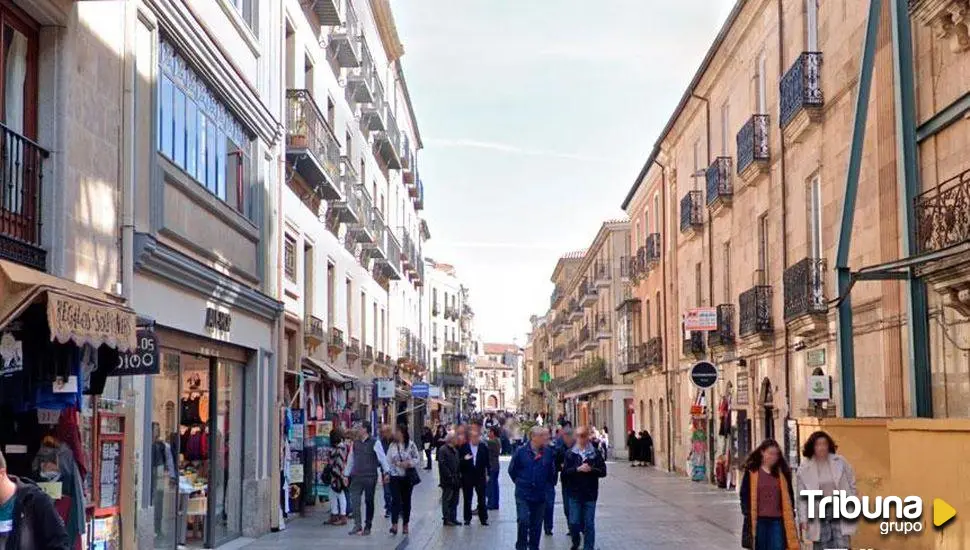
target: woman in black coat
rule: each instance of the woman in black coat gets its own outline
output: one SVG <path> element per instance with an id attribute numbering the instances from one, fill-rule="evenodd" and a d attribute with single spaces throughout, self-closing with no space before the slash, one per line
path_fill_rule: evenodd
<path id="1" fill-rule="evenodd" d="M 639 440 L 635 431 L 631 430 L 628 435 L 627 443 L 629 458 L 632 467 L 637 467 L 637 463 L 640 459 L 640 454 L 641 450 Z"/>
<path id="2" fill-rule="evenodd" d="M 644 430 L 640 432 L 641 457 L 640 459 L 643 466 L 652 465 L 654 464 L 654 451 L 652 438 L 648 431 Z"/>

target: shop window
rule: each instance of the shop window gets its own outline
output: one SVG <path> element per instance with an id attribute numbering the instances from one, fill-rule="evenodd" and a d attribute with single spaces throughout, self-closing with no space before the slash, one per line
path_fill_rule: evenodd
<path id="1" fill-rule="evenodd" d="M 160 62 L 158 120 L 158 151 L 211 193 L 248 218 L 253 219 L 248 183 L 252 176 L 251 152 L 254 143 L 241 124 L 203 80 L 175 50 L 171 44 L 163 40 L 160 44 Z"/>

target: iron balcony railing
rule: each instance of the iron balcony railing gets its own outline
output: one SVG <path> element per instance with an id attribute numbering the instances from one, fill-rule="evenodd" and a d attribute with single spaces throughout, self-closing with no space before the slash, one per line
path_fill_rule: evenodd
<path id="1" fill-rule="evenodd" d="M 322 113 L 310 92 L 304 89 L 287 89 L 287 145 L 293 149 L 304 149 L 313 155 L 331 184 L 335 186 L 340 177 L 340 162 L 341 156 L 340 147 L 329 123 Z M 317 186 L 322 182 L 309 181 L 310 185 Z"/>
<path id="2" fill-rule="evenodd" d="M 629 271 L 632 278 L 637 279 L 645 274 L 646 266 L 646 248 L 642 245 L 631 258 Z"/>
<path id="3" fill-rule="evenodd" d="M 661 260 L 661 237 L 660 233 L 652 233 L 647 235 L 644 254 L 644 262 L 646 269 L 651 269 Z"/>
<path id="4" fill-rule="evenodd" d="M 555 306 L 563 296 L 562 290 L 560 286 L 556 286 L 553 291 L 550 297 L 550 309 L 556 308 Z"/>
<path id="5" fill-rule="evenodd" d="M 330 331 L 330 335 L 329 344 L 332 348 L 343 350 L 345 346 L 342 330 L 335 327 L 331 327 Z"/>
<path id="6" fill-rule="evenodd" d="M 598 296 L 598 291 L 595 285 L 590 282 L 586 277 L 580 282 L 579 291 L 581 295 L 581 303 L 584 305 L 588 305 L 595 302 Z"/>
<path id="7" fill-rule="evenodd" d="M 360 62 L 359 66 L 351 69 L 347 75 L 347 85 L 345 89 L 345 94 L 348 101 L 352 106 L 359 103 L 371 103 L 374 99 L 374 91 L 379 85 L 379 80 L 372 55 L 369 50 L 365 42 L 360 40 L 361 48 Z"/>
<path id="8" fill-rule="evenodd" d="M 741 337 L 757 334 L 767 334 L 773 332 L 773 324 L 771 311 L 772 289 L 771 285 L 756 285 L 739 295 L 740 320 L 739 333 Z"/>
<path id="9" fill-rule="evenodd" d="M 628 256 L 624 255 L 619 257 L 619 264 L 620 274 L 621 278 L 629 278 L 631 275 L 632 259 Z"/>
<path id="10" fill-rule="evenodd" d="M 645 345 L 645 353 L 644 362 L 647 367 L 655 366 L 663 366 L 663 353 L 662 338 L 659 336 L 649 338 Z"/>
<path id="11" fill-rule="evenodd" d="M 611 332 L 610 323 L 610 317 L 606 314 L 597 314 L 595 322 L 595 328 L 598 338 L 603 339 L 609 338 Z"/>
<path id="12" fill-rule="evenodd" d="M 680 202 L 680 228 L 681 232 L 686 232 L 697 228 L 703 226 L 702 199 L 702 192 L 698 190 L 693 190 L 686 193 Z"/>
<path id="13" fill-rule="evenodd" d="M 46 271 L 46 251 L 41 247 L 42 219 L 43 163 L 50 153 L 41 146 L 5 125 L 0 124 L 0 258 L 11 260 L 41 271 Z"/>
<path id="14" fill-rule="evenodd" d="M 306 314 L 304 322 L 304 336 L 318 344 L 325 342 L 325 336 L 324 321 L 310 314 Z"/>
<path id="15" fill-rule="evenodd" d="M 737 144 L 737 173 L 741 174 L 754 163 L 760 161 L 768 161 L 770 157 L 769 152 L 769 136 L 768 132 L 769 114 L 754 114 L 745 124 L 738 133 L 736 138 Z"/>
<path id="16" fill-rule="evenodd" d="M 915 200 L 916 235 L 918 249 L 921 253 L 943 249 L 970 240 L 970 170 L 966 170 L 958 175 L 944 181 L 919 195 Z"/>
<path id="17" fill-rule="evenodd" d="M 732 166 L 732 161 L 731 157 L 723 156 L 719 156 L 714 161 L 706 170 L 705 176 L 706 180 L 707 204 L 712 205 L 719 202 L 725 202 L 730 201 L 733 195 Z"/>
<path id="18" fill-rule="evenodd" d="M 828 308 L 824 290 L 825 259 L 807 257 L 798 262 L 785 270 L 783 279 L 784 283 L 784 316 L 786 321 L 808 314 L 825 314 Z"/>
<path id="19" fill-rule="evenodd" d="M 691 331 L 687 337 L 683 341 L 683 350 L 684 355 L 698 357 L 702 357 L 705 353 L 704 333 L 700 331 Z"/>
<path id="20" fill-rule="evenodd" d="M 820 79 L 821 75 L 822 52 L 802 52 L 782 78 L 780 85 L 781 104 L 780 113 L 780 124 L 782 128 L 786 127 L 802 109 L 821 107 L 824 103 Z"/>
<path id="21" fill-rule="evenodd" d="M 414 198 L 414 205 L 415 209 L 419 211 L 424 209 L 424 193 L 423 182 L 419 177 L 415 186 L 417 190 L 416 196 Z"/>
<path id="22" fill-rule="evenodd" d="M 362 360 L 363 364 L 368 365 L 373 363 L 375 358 L 374 349 L 372 345 L 366 345 L 364 348 L 363 356 Z"/>
<path id="23" fill-rule="evenodd" d="M 717 327 L 716 329 L 708 333 L 708 345 L 711 347 L 732 347 L 735 343 L 735 308 L 734 304 L 721 304 L 716 307 Z"/>
<path id="24" fill-rule="evenodd" d="M 611 278 L 610 262 L 606 261 L 601 261 L 597 260 L 594 264 L 593 273 L 594 280 L 601 286 L 608 285 Z"/>
<path id="25" fill-rule="evenodd" d="M 632 344 L 623 350 L 622 354 L 624 358 L 624 364 L 621 374 L 630 374 L 636 372 L 644 367 L 645 349 L 642 345 Z"/>
<path id="26" fill-rule="evenodd" d="M 349 68 L 357 67 L 361 61 L 361 51 L 363 42 L 359 22 L 356 14 L 349 0 L 343 0 L 344 6 L 344 22 L 340 22 L 339 17 L 321 18 L 321 25 L 334 27 L 330 33 L 329 53 L 336 60 L 338 67 Z M 323 0 L 315 3 L 319 17 L 320 5 L 332 4 L 334 0 Z"/>
<path id="27" fill-rule="evenodd" d="M 347 354 L 349 358 L 356 358 L 360 357 L 360 352 L 361 352 L 359 339 L 355 337 L 351 337 L 349 340 L 349 344 L 347 348 Z"/>

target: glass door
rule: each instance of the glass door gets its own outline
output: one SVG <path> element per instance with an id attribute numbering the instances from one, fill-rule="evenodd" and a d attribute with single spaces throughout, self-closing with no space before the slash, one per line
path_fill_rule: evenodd
<path id="1" fill-rule="evenodd" d="M 215 373 L 212 390 L 216 398 L 211 402 L 213 423 L 212 430 L 212 473 L 210 485 L 209 523 L 213 526 L 211 546 L 215 547 L 241 535 L 243 443 L 243 417 L 244 391 L 243 387 L 244 367 L 237 363 L 218 361 L 215 365 Z"/>

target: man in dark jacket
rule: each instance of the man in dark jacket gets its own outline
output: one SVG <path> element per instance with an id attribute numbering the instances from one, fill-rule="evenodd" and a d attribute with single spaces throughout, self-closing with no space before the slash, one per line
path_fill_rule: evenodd
<path id="1" fill-rule="evenodd" d="M 572 541 L 572 550 L 578 550 L 581 532 L 584 550 L 595 550 L 595 511 L 598 494 L 599 479 L 606 476 L 606 464 L 602 455 L 590 441 L 587 428 L 582 427 L 577 430 L 576 444 L 566 453 L 562 473 L 562 481 L 569 486 L 567 509 L 569 513 L 569 524 Z"/>
<path id="2" fill-rule="evenodd" d="M 557 475 L 563 471 L 563 467 L 566 456 L 575 443 L 575 438 L 573 428 L 568 426 L 560 429 L 558 437 L 554 441 L 553 446 Z M 555 496 L 555 492 L 553 489 L 552 493 L 547 495 L 547 506 L 544 523 L 546 534 L 549 535 L 553 532 L 553 523 Z M 568 483 L 566 479 L 560 476 L 561 494 L 564 515 L 568 525 L 569 519 L 568 498 Z"/>
<path id="3" fill-rule="evenodd" d="M 489 469 L 486 490 L 487 509 L 491 510 L 495 510 L 499 509 L 499 486 L 500 460 L 501 448 L 500 437 L 501 427 L 494 425 L 488 429 L 488 438 L 486 443 L 489 453 Z"/>
<path id="4" fill-rule="evenodd" d="M 485 494 L 488 474 L 490 470 L 490 455 L 487 447 L 481 439 L 481 429 L 479 425 L 473 424 L 469 431 L 469 440 L 460 449 L 460 470 L 463 499 L 464 525 L 470 525 L 472 514 L 472 496 L 474 491 L 477 501 L 477 512 L 482 525 L 488 526 L 488 515 Z"/>
<path id="5" fill-rule="evenodd" d="M 530 431 L 530 442 L 517 450 L 511 459 L 508 472 L 515 485 L 518 530 L 515 550 L 538 550 L 546 502 L 546 495 L 549 488 L 554 487 L 556 475 L 554 456 L 548 443 L 548 433 L 544 428 L 537 426 Z"/>
<path id="6" fill-rule="evenodd" d="M 31 481 L 8 475 L 4 456 L 0 451 L 0 549 L 15 550 L 69 550 L 71 545 L 66 529 L 61 518 L 56 511 L 50 497 Z"/>
<path id="7" fill-rule="evenodd" d="M 460 486 L 459 456 L 457 447 L 465 442 L 454 433 L 448 433 L 444 439 L 444 443 L 438 450 L 439 485 L 442 491 L 441 503 L 443 524 L 447 526 L 459 526 L 457 519 L 457 510 Z"/>

